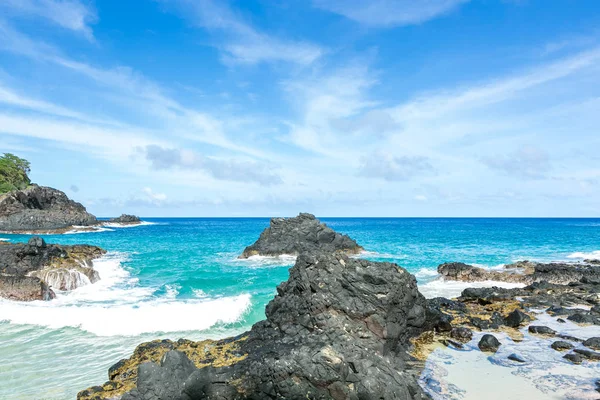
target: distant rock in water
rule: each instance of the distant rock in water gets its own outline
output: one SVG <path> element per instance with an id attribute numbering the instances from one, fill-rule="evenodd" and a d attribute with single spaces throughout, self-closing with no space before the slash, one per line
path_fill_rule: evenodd
<path id="1" fill-rule="evenodd" d="M 134 215 L 123 214 L 119 217 L 115 218 L 111 218 L 109 221 L 110 223 L 131 224 L 139 224 L 141 221 L 139 217 Z"/>
<path id="2" fill-rule="evenodd" d="M 429 324 L 426 299 L 418 292 L 415 277 L 395 264 L 353 259 L 341 254 L 310 254 L 302 253 L 290 271 L 289 279 L 277 288 L 277 296 L 266 306 L 266 320 L 256 323 L 249 332 L 233 338 L 216 341 L 194 342 L 182 339 L 176 342 L 168 340 L 146 343 L 139 346 L 131 358 L 122 360 L 109 369 L 109 382 L 78 393 L 78 400 L 107 399 L 136 400 L 199 399 L 393 399 L 412 400 L 429 398 L 419 386 L 420 366 L 407 352 L 412 339 L 423 332 Z"/>
<path id="3" fill-rule="evenodd" d="M 349 254 L 357 254 L 364 249 L 348 236 L 336 232 L 318 220 L 313 214 L 301 213 L 295 218 L 272 218 L 269 227 L 264 230 L 257 241 L 252 245 L 247 247 L 239 258 L 246 258 L 257 255 L 265 256 L 296 255 L 306 252 L 322 251 L 328 253 L 339 252 Z"/>
<path id="4" fill-rule="evenodd" d="M 48 245 L 41 237 L 32 237 L 27 244 L 21 243 L 5 243 L 0 246 L 0 296 L 7 299 L 24 301 L 39 300 L 49 300 L 55 297 L 53 290 L 72 290 L 80 286 L 96 282 L 100 279 L 97 271 L 93 269 L 93 260 L 103 255 L 106 251 L 96 246 L 82 245 L 65 246 L 57 245 Z"/>
<path id="5" fill-rule="evenodd" d="M 68 198 L 66 194 L 61 191 L 51 188 L 36 185 L 32 185 L 25 189 L 13 191 L 0 196 L 0 231 L 44 231 L 65 229 L 74 226 L 93 226 L 98 224 L 96 217 L 86 211 L 84 206 Z"/>

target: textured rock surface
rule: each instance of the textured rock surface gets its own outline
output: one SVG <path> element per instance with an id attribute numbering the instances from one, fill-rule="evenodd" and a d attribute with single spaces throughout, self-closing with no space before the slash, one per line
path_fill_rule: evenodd
<path id="1" fill-rule="evenodd" d="M 69 199 L 64 192 L 51 188 L 33 185 L 25 189 L 8 193 L 0 196 L 0 231 L 41 231 L 67 228 L 71 226 L 92 226 L 98 223 L 95 216 L 87 212 L 84 206 Z"/>
<path id="2" fill-rule="evenodd" d="M 270 226 L 263 231 L 257 241 L 245 249 L 240 258 L 247 258 L 254 255 L 271 256 L 276 256 L 284 254 L 297 255 L 304 252 L 322 251 L 330 253 L 339 252 L 350 254 L 358 254 L 363 249 L 355 241 L 346 235 L 339 234 L 322 223 L 311 214 L 302 213 L 295 218 L 273 218 L 270 222 Z"/>
<path id="3" fill-rule="evenodd" d="M 118 398 L 125 400 L 170 399 L 379 399 L 426 399 L 418 384 L 420 368 L 407 353 L 409 341 L 429 327 L 426 301 L 417 289 L 415 278 L 403 269 L 394 264 L 352 259 L 340 254 L 302 255 L 291 269 L 289 279 L 278 287 L 276 296 L 268 305 L 266 311 L 267 319 L 254 325 L 250 332 L 240 337 L 221 342 L 234 348 L 226 356 L 216 357 L 206 366 L 207 343 L 180 345 L 172 342 L 155 342 L 140 347 L 130 360 L 122 360 L 109 371 L 109 383 L 79 392 L 79 400 Z M 188 359 L 194 363 L 194 369 L 190 375 Z M 152 366 L 140 362 L 145 359 L 155 362 Z M 169 355 L 169 350 L 178 350 L 180 354 Z M 154 382 L 168 382 L 159 388 Z M 136 389 L 129 390 L 136 383 Z"/>
<path id="4" fill-rule="evenodd" d="M 455 262 L 442 264 L 438 266 L 438 272 L 447 280 L 471 282 L 489 281 L 487 280 L 514 283 L 522 283 L 527 285 L 538 282 L 545 282 L 554 284 L 565 285 L 572 282 L 578 282 L 583 280 L 600 283 L 600 268 L 596 265 L 587 265 L 559 263 L 552 263 L 546 264 L 524 261 L 513 264 L 506 265 L 503 270 L 490 270 L 462 263 Z"/>
<path id="5" fill-rule="evenodd" d="M 105 254 L 104 250 L 95 246 L 82 245 L 66 246 L 46 244 L 44 240 L 39 237 L 32 237 L 27 244 L 19 243 L 8 243 L 0 246 L 0 297 L 16 300 L 28 301 L 33 300 L 48 300 L 54 298 L 53 288 L 59 290 L 71 290 L 82 284 L 93 283 L 99 279 L 98 273 L 93 268 L 93 260 Z"/>
<path id="6" fill-rule="evenodd" d="M 122 214 L 122 215 L 116 218 L 112 218 L 108 221 L 112 223 L 129 224 L 137 224 L 141 222 L 140 218 L 139 217 L 134 215 Z"/>
<path id="7" fill-rule="evenodd" d="M 497 339 L 496 337 L 490 334 L 487 334 L 483 335 L 478 344 L 478 348 L 479 347 L 481 351 L 488 352 L 493 352 L 495 353 L 497 351 L 501 344 Z"/>

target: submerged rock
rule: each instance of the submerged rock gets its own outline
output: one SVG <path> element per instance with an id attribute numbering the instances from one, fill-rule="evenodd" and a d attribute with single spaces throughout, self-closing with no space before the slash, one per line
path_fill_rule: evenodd
<path id="1" fill-rule="evenodd" d="M 431 325 L 427 318 L 427 302 L 417 290 L 415 277 L 396 265 L 349 258 L 340 254 L 301 254 L 291 269 L 289 279 L 277 288 L 277 295 L 266 307 L 266 320 L 255 324 L 247 334 L 230 340 L 233 357 L 207 357 L 206 344 L 192 342 L 183 349 L 170 342 L 157 342 L 142 349 L 138 348 L 131 359 L 121 361 L 110 370 L 108 384 L 80 392 L 78 400 L 117 398 L 122 395 L 122 400 L 199 399 L 403 399 L 427 399 L 418 384 L 420 371 L 408 354 L 409 340 Z M 162 356 L 168 350 L 161 350 L 160 358 L 153 354 L 164 347 L 181 352 L 170 366 Z M 169 393 L 158 390 L 153 382 L 162 382 L 169 379 Z M 188 364 L 181 354 L 194 362 L 194 371 L 188 374 Z M 154 367 L 143 364 L 145 360 L 154 362 Z"/>
<path id="2" fill-rule="evenodd" d="M 507 358 L 513 361 L 515 361 L 520 363 L 524 363 L 527 361 L 517 354 L 514 353 L 510 355 Z"/>
<path id="3" fill-rule="evenodd" d="M 96 246 L 80 245 L 66 246 L 47 244 L 41 237 L 32 237 L 27 244 L 19 243 L 10 243 L 0 246 L 0 297 L 16 300 L 26 301 L 37 300 L 49 300 L 55 297 L 53 290 L 71 290 L 83 285 L 96 282 L 101 278 L 93 268 L 93 260 L 103 255 L 106 251 Z"/>
<path id="4" fill-rule="evenodd" d="M 96 217 L 86 211 L 85 207 L 79 203 L 70 200 L 64 192 L 52 188 L 35 185 L 31 186 L 23 190 L 19 190 L 0 195 L 0 231 L 39 231 L 58 230 L 76 226 L 92 226 L 98 224 Z"/>
<path id="5" fill-rule="evenodd" d="M 348 236 L 336 232 L 318 220 L 313 214 L 301 213 L 296 218 L 273 218 L 270 222 L 270 226 L 263 231 L 257 241 L 252 245 L 247 247 L 239 258 L 246 258 L 256 255 L 269 256 L 288 255 L 297 255 L 304 252 L 311 252 L 320 251 L 328 253 L 339 252 L 349 254 L 357 254 L 364 249 Z"/>

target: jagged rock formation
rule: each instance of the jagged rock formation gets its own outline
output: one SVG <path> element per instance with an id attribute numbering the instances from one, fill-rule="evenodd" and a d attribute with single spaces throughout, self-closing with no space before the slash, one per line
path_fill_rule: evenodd
<path id="1" fill-rule="evenodd" d="M 329 253 L 340 252 L 348 254 L 357 254 L 363 250 L 355 241 L 346 235 L 340 234 L 319 221 L 313 214 L 301 213 L 295 218 L 273 218 L 270 222 L 270 226 L 263 231 L 258 240 L 252 245 L 247 247 L 239 258 L 247 258 L 254 255 L 271 256 L 276 256 L 285 254 L 296 255 L 306 252 L 320 251 Z"/>
<path id="2" fill-rule="evenodd" d="M 446 280 L 473 282 L 485 281 L 489 280 L 494 281 L 514 283 L 522 283 L 528 285 L 537 282 L 545 282 L 564 285 L 573 282 L 578 282 L 584 279 L 591 281 L 600 282 L 600 268 L 596 265 L 588 265 L 561 263 L 538 263 L 526 261 L 506 265 L 503 270 L 490 270 L 462 263 L 455 262 L 442 264 L 438 266 L 438 273 Z"/>
<path id="3" fill-rule="evenodd" d="M 7 243 L 0 245 L 0 297 L 15 300 L 27 301 L 36 300 L 49 300 L 56 297 L 52 289 L 61 290 L 71 290 L 83 285 L 96 282 L 101 278 L 93 268 L 93 261 L 107 252 L 97 246 L 79 245 L 70 246 L 48 245 L 39 237 L 32 237 L 27 244 L 19 243 Z"/>
<path id="4" fill-rule="evenodd" d="M 0 196 L 0 231 L 44 231 L 65 229 L 74 226 L 91 226 L 99 224 L 96 217 L 86 211 L 84 206 L 69 199 L 64 192 L 51 188 L 36 185 L 32 185 L 25 189 L 10 192 Z"/>
<path id="5" fill-rule="evenodd" d="M 134 215 L 123 214 L 119 217 L 115 218 L 111 218 L 109 221 L 110 223 L 129 224 L 138 224 L 141 222 L 140 218 Z"/>
<path id="6" fill-rule="evenodd" d="M 289 279 L 277 288 L 277 296 L 266 307 L 267 319 L 254 325 L 249 332 L 239 337 L 217 342 L 159 341 L 141 345 L 130 359 L 122 360 L 109 370 L 109 380 L 106 384 L 79 392 L 78 400 L 119 399 L 125 400 L 196 399 L 403 399 L 427 399 L 418 384 L 420 368 L 407 353 L 411 339 L 433 324 L 428 318 L 426 301 L 417 289 L 415 277 L 396 265 L 349 258 L 341 254 L 301 254 L 291 269 Z"/>

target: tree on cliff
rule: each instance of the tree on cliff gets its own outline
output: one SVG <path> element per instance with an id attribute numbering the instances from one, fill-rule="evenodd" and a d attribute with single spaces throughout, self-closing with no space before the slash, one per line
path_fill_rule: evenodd
<path id="1" fill-rule="evenodd" d="M 30 165 L 29 161 L 18 157 L 10 153 L 5 153 L 0 159 L 0 193 L 5 193 L 14 190 L 23 189 L 30 185 L 31 182 L 28 176 L 30 172 Z"/>

